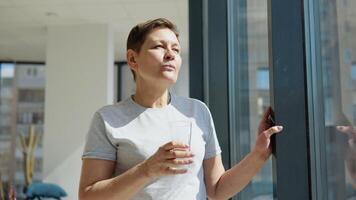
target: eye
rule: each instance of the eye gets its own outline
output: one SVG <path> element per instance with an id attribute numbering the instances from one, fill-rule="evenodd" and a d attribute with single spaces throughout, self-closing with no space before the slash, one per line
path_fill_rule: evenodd
<path id="1" fill-rule="evenodd" d="M 152 48 L 156 49 L 160 48 L 164 48 L 164 46 L 160 44 L 158 45 L 156 45 Z"/>
<path id="2" fill-rule="evenodd" d="M 180 49 L 176 48 L 173 48 L 173 51 L 177 52 L 175 53 L 180 53 Z"/>

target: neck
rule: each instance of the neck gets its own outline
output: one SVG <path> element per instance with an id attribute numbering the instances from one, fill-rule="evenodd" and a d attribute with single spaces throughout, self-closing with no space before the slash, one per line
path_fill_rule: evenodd
<path id="1" fill-rule="evenodd" d="M 151 85 L 143 84 L 138 83 L 140 82 L 136 82 L 136 92 L 133 97 L 135 102 L 144 107 L 151 108 L 161 108 L 167 106 L 169 102 L 169 95 L 168 88 L 164 87 L 155 87 Z"/>

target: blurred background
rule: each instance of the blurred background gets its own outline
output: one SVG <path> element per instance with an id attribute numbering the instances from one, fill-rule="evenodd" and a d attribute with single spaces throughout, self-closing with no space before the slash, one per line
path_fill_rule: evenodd
<path id="1" fill-rule="evenodd" d="M 25 199 L 24 189 L 33 183 L 39 182 L 54 183 L 64 189 L 68 195 L 65 199 L 77 199 L 82 153 L 86 135 L 92 115 L 98 108 L 124 99 L 134 92 L 134 82 L 125 61 L 126 41 L 130 29 L 138 23 L 154 18 L 163 17 L 175 22 L 180 32 L 181 51 L 183 62 L 178 83 L 171 90 L 179 95 L 189 97 L 196 83 L 194 71 L 198 66 L 191 66 L 190 50 L 195 41 L 190 41 L 190 23 L 197 17 L 201 17 L 204 21 L 202 30 L 206 30 L 210 19 L 191 7 L 193 1 L 183 0 L 0 0 L 0 197 L 6 199 L 12 187 L 18 199 Z M 309 95 L 315 105 L 321 105 L 321 111 L 310 110 L 311 114 L 320 117 L 312 123 L 320 128 L 322 134 L 311 134 L 314 140 L 320 140 L 315 149 L 310 148 L 310 153 L 317 163 L 322 187 L 327 194 L 326 200 L 356 199 L 356 176 L 355 149 L 349 148 L 345 138 L 339 138 L 335 127 L 339 125 L 355 127 L 356 119 L 356 24 L 355 0 L 317 0 L 313 6 L 313 19 L 305 18 L 306 23 L 315 23 L 315 32 L 308 44 L 318 44 L 315 51 L 319 55 L 313 65 L 306 66 L 315 69 L 313 75 L 318 81 L 307 86 L 317 88 L 318 95 Z M 229 78 L 239 78 L 241 86 L 227 85 L 243 95 L 243 110 L 235 116 L 244 127 L 233 133 L 216 130 L 222 146 L 228 147 L 223 155 L 225 167 L 239 160 L 253 148 L 259 121 L 263 113 L 271 103 L 269 53 L 268 6 L 266 0 L 237 0 L 233 5 L 239 12 L 234 15 L 233 20 L 238 28 L 228 33 L 239 39 L 237 45 L 228 40 L 231 49 L 236 49 L 237 67 L 242 67 L 243 76 L 227 74 L 225 81 Z M 273 166 L 270 159 L 262 170 L 236 199 L 249 199 L 262 200 L 273 199 L 274 181 L 272 177 Z M 220 40 L 219 36 L 209 41 L 205 34 L 204 46 L 193 46 L 206 54 L 207 45 Z M 228 141 L 237 140 L 237 146 L 224 143 L 225 134 L 229 136 Z M 211 109 L 226 105 L 212 105 L 204 99 Z M 235 150 L 239 152 L 239 157 L 229 153 Z M 348 132 L 351 139 L 356 133 Z M 208 75 L 204 72 L 204 82 Z M 223 68 L 223 62 L 217 66 Z M 227 111 L 233 113 L 233 107 Z"/>
<path id="2" fill-rule="evenodd" d="M 15 188 L 18 199 L 24 199 L 23 189 L 30 182 L 48 182 L 55 183 L 65 189 L 68 194 L 68 199 L 77 199 L 77 192 L 79 181 L 81 158 L 85 137 L 93 113 L 103 105 L 110 104 L 127 97 L 134 92 L 132 76 L 130 71 L 125 63 L 126 51 L 126 39 L 131 28 L 138 23 L 160 17 L 164 17 L 175 22 L 179 28 L 182 50 L 183 64 L 179 83 L 172 89 L 179 95 L 188 96 L 188 1 L 158 0 L 151 1 L 137 0 L 93 0 L 44 1 L 0 0 L 0 73 L 1 77 L 0 114 L 0 174 L 4 193 L 8 193 L 10 185 Z"/>

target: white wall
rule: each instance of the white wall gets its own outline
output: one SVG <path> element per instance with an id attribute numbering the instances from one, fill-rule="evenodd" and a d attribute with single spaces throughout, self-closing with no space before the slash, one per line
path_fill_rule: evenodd
<path id="1" fill-rule="evenodd" d="M 46 79 L 45 112 L 44 157 L 44 181 L 56 183 L 63 187 L 69 194 L 68 199 L 77 199 L 81 162 L 81 155 L 85 138 L 91 118 L 95 110 L 102 106 L 113 102 L 114 87 L 113 76 L 113 41 L 111 29 L 106 25 L 69 25 L 65 26 L 56 26 L 48 28 L 48 32 L 46 58 Z"/>

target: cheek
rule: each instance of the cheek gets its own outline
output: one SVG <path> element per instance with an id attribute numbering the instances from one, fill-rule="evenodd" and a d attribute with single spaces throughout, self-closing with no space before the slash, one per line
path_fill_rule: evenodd
<path id="1" fill-rule="evenodd" d="M 151 66 L 156 65 L 161 63 L 162 61 L 163 56 L 159 53 L 161 52 L 154 52 L 156 53 L 151 53 L 151 54 L 147 56 L 145 60 L 147 62 L 144 64 L 149 64 Z"/>
<path id="2" fill-rule="evenodd" d="M 144 56 L 138 61 L 139 67 L 140 65 L 143 70 L 147 68 L 152 68 L 152 66 L 157 64 L 159 62 L 157 58 L 157 56 L 153 55 L 146 55 Z"/>

